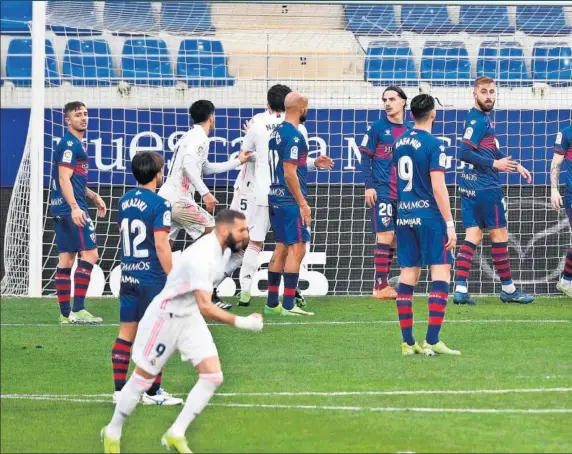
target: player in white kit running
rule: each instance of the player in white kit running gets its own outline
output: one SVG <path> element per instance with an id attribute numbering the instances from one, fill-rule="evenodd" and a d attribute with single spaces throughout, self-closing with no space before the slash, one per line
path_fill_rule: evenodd
<path id="1" fill-rule="evenodd" d="M 239 317 L 226 312 L 211 303 L 213 283 L 223 271 L 225 266 L 225 251 L 228 247 L 233 253 L 244 248 L 248 241 L 248 226 L 243 213 L 225 209 L 216 216 L 214 232 L 204 236 L 184 251 L 179 262 L 173 268 L 162 291 L 153 299 L 139 325 L 133 349 L 133 358 L 136 368 L 121 392 L 112 420 L 101 432 L 105 452 L 120 452 L 120 440 L 124 422 L 134 410 L 142 395 L 152 384 L 155 378 L 175 351 L 179 351 L 184 362 L 192 362 L 200 377 L 190 392 L 180 414 L 162 438 L 162 444 L 169 449 L 173 447 L 179 452 L 190 452 L 185 435 L 187 428 L 197 415 L 201 413 L 224 380 L 217 350 L 210 332 L 203 317 L 229 324 L 245 330 L 260 331 L 264 327 L 261 314 L 252 314 L 247 317 Z"/>

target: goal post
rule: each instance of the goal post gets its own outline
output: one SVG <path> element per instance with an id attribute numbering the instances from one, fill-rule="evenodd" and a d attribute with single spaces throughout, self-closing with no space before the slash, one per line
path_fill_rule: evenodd
<path id="1" fill-rule="evenodd" d="M 9 187 L 0 188 L 3 196 L 10 196 L 4 238 L 2 295 L 36 296 L 55 295 L 54 277 L 57 261 L 53 222 L 49 212 L 51 165 L 55 143 L 66 132 L 62 106 L 75 99 L 85 103 L 91 116 L 85 138 L 90 158 L 89 187 L 101 194 L 109 209 L 105 218 L 99 218 L 90 204 L 90 216 L 95 224 L 100 258 L 93 272 L 88 296 L 117 294 L 119 271 L 119 235 L 116 224 L 119 198 L 136 183 L 130 171 L 130 161 L 138 151 L 153 150 L 163 154 L 168 169 L 176 142 L 190 126 L 188 107 L 198 99 L 210 99 L 216 106 L 216 123 L 211 139 L 210 160 L 223 161 L 239 151 L 245 122 L 265 108 L 267 89 L 275 83 L 283 83 L 308 95 L 310 106 L 307 125 L 311 157 L 325 152 L 335 160 L 334 170 L 309 173 L 309 197 L 314 219 L 310 250 L 301 276 L 302 288 L 310 295 L 366 295 L 372 293 L 374 236 L 370 231 L 370 212 L 364 201 L 364 184 L 359 147 L 369 124 L 383 116 L 382 91 L 390 84 L 402 86 L 410 99 L 421 91 L 431 93 L 439 102 L 434 134 L 443 139 L 450 166 L 446 176 L 459 235 L 463 239 L 457 186 L 464 164 L 456 159 L 466 113 L 474 105 L 471 83 L 485 66 L 502 73 L 505 61 L 521 64 L 522 78 L 498 84 L 498 101 L 492 116 L 501 148 L 533 172 L 534 180 L 530 186 L 516 175 L 500 174 L 508 210 L 509 247 L 515 283 L 533 294 L 552 294 L 571 239 L 566 214 L 550 209 L 549 172 L 553 141 L 558 131 L 572 121 L 572 86 L 565 80 L 559 83 L 532 74 L 541 70 L 540 55 L 546 55 L 546 70 L 565 58 L 572 43 L 571 34 L 548 36 L 515 31 L 521 10 L 507 1 L 507 26 L 512 32 L 469 33 L 457 30 L 465 21 L 460 3 L 450 2 L 442 10 L 450 30 L 423 29 L 426 17 L 410 7 L 414 2 L 287 2 L 98 2 L 69 1 L 65 2 L 33 2 L 31 86 L 3 71 L 2 121 L 13 126 L 14 139 L 1 152 L 22 162 L 8 173 Z M 475 256 L 469 282 L 472 294 L 496 294 L 501 288 L 490 257 L 490 240 L 486 237 Z M 205 179 L 223 208 L 230 205 L 237 170 Z M 264 294 L 267 264 L 273 248 L 271 233 L 261 256 L 254 294 Z M 23 37 L 2 35 L 2 49 L 5 53 L 13 41 Z M 222 294 L 233 294 L 238 282 L 227 279 Z M 463 60 L 452 79 L 446 73 L 457 58 Z M 572 9 L 561 2 L 548 3 L 564 6 L 567 24 L 572 24 Z M 429 276 L 423 272 L 418 291 L 429 290 Z M 508 48 L 504 63 L 488 54 Z M 181 233 L 175 251 L 191 243 Z M 477 16 L 470 25 L 478 31 L 485 21 Z M 391 276 L 400 272 L 394 259 Z"/>

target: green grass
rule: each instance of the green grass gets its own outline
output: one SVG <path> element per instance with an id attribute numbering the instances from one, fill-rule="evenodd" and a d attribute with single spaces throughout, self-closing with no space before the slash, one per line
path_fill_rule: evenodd
<path id="1" fill-rule="evenodd" d="M 532 306 L 504 305 L 496 298 L 479 299 L 477 307 L 449 306 L 441 338 L 451 347 L 462 350 L 462 357 L 401 357 L 399 331 L 394 304 L 363 298 L 310 298 L 310 308 L 317 316 L 300 320 L 267 317 L 263 333 L 254 334 L 223 326 L 212 326 L 226 380 L 219 393 L 240 393 L 234 396 L 217 395 L 186 433 L 194 452 L 399 452 L 572 452 L 572 355 L 570 345 L 572 330 L 572 301 L 564 298 L 539 298 Z M 109 421 L 113 411 L 110 396 L 112 389 L 110 350 L 118 330 L 117 326 L 57 326 L 58 310 L 56 300 L 3 299 L 1 305 L 2 336 L 1 427 L 1 452 L 102 452 L 98 430 Z M 159 440 L 181 408 L 139 407 L 126 425 L 122 442 L 123 452 L 163 452 Z M 175 354 L 166 367 L 163 386 L 170 392 L 185 395 L 196 380 L 196 373 Z M 560 392 L 374 395 L 362 394 L 367 391 L 539 389 L 568 388 Z M 110 324 L 118 322 L 118 302 L 113 299 L 89 299 L 87 308 Z M 426 327 L 426 304 L 421 297 L 416 299 L 416 337 L 422 341 Z M 7 395 L 74 395 L 88 401 L 9 399 Z M 325 392 L 355 391 L 358 395 L 299 395 L 304 391 Z M 522 413 L 468 413 L 467 409 L 522 410 Z M 456 409 L 460 412 L 420 412 L 400 409 Z M 271 393 L 288 391 L 299 394 L 251 396 L 243 393 Z M 352 324 L 281 324 L 303 322 L 360 322 Z M 257 298 L 253 309 L 261 310 L 263 301 Z M 245 314 L 252 310 L 234 309 L 236 313 Z M 528 410 L 550 410 L 545 413 L 532 413 Z"/>

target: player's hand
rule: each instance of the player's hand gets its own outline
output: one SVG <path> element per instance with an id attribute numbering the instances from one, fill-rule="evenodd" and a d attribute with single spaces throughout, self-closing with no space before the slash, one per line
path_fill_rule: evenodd
<path id="1" fill-rule="evenodd" d="M 493 167 L 500 171 L 507 172 L 511 172 L 517 170 L 519 163 L 516 161 L 512 160 L 510 156 L 498 160 L 494 160 Z"/>
<path id="2" fill-rule="evenodd" d="M 203 201 L 205 204 L 207 211 L 212 213 L 214 210 L 217 204 L 219 203 L 217 199 L 209 192 L 203 196 Z"/>
<path id="3" fill-rule="evenodd" d="M 244 123 L 242 131 L 246 134 L 250 128 L 253 122 L 252 118 Z"/>
<path id="4" fill-rule="evenodd" d="M 371 188 L 372 189 L 366 189 L 365 194 L 365 201 L 367 206 L 371 208 L 375 205 L 377 198 L 377 194 L 375 189 Z"/>
<path id="5" fill-rule="evenodd" d="M 76 206 L 76 207 L 72 209 L 71 216 L 72 216 L 72 220 L 76 225 L 80 227 L 84 227 L 86 223 L 87 217 L 86 213 L 78 206 Z"/>
<path id="6" fill-rule="evenodd" d="M 309 227 L 311 226 L 312 219 L 311 218 L 311 210 L 310 206 L 306 203 L 305 205 L 300 206 L 300 210 L 301 216 L 305 224 Z"/>
<path id="7" fill-rule="evenodd" d="M 560 209 L 563 204 L 563 200 L 561 195 L 558 190 L 552 190 L 551 195 L 551 204 L 553 209 L 558 210 Z"/>
<path id="8" fill-rule="evenodd" d="M 321 155 L 315 159 L 314 164 L 317 168 L 323 169 L 330 170 L 334 167 L 334 162 L 329 156 L 325 155 Z"/>
<path id="9" fill-rule="evenodd" d="M 253 313 L 246 317 L 242 316 L 236 316 L 235 319 L 234 324 L 237 328 L 242 329 L 258 332 L 263 329 L 263 319 L 261 314 L 257 313 Z"/>
<path id="10" fill-rule="evenodd" d="M 105 203 L 103 199 L 98 195 L 96 195 L 94 199 L 93 199 L 98 211 L 98 217 L 102 218 L 105 217 L 107 208 Z"/>
<path id="11" fill-rule="evenodd" d="M 526 179 L 527 182 L 530 183 L 532 182 L 532 178 L 531 174 L 526 168 L 519 164 L 517 168 L 517 172 L 521 175 L 522 178 Z"/>
<path id="12" fill-rule="evenodd" d="M 454 227 L 447 227 L 447 232 L 448 240 L 445 246 L 445 247 L 447 251 L 451 251 L 455 248 L 457 240 L 457 236 Z"/>
<path id="13" fill-rule="evenodd" d="M 239 153 L 238 158 L 243 165 L 253 154 L 253 151 L 251 150 L 241 150 Z"/>

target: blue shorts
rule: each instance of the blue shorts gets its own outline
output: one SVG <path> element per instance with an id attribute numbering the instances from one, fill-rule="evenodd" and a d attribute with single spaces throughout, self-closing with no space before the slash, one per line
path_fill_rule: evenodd
<path id="1" fill-rule="evenodd" d="M 271 203 L 269 207 L 270 223 L 275 236 L 275 242 L 290 245 L 303 242 L 308 242 L 310 239 L 310 233 L 309 229 L 304 222 L 300 214 L 300 207 L 296 204 L 280 205 Z"/>
<path id="2" fill-rule="evenodd" d="M 395 200 L 385 199 L 378 199 L 375 205 L 371 209 L 371 227 L 372 233 L 383 232 L 388 232 L 386 231 L 395 232 L 395 225 L 397 217 L 397 203 Z"/>
<path id="3" fill-rule="evenodd" d="M 477 227 L 484 229 L 490 229 L 503 228 L 507 226 L 504 201 L 504 195 L 501 189 L 495 189 L 476 191 L 476 196 L 472 197 L 466 195 L 461 192 L 461 209 L 463 228 Z"/>
<path id="4" fill-rule="evenodd" d="M 59 253 L 70 252 L 76 252 L 97 249 L 95 227 L 92 220 L 88 217 L 84 226 L 80 228 L 74 223 L 70 213 L 69 215 L 53 216 L 57 250 Z"/>
<path id="5" fill-rule="evenodd" d="M 421 225 L 397 225 L 396 229 L 397 239 L 397 254 L 400 268 L 417 267 L 426 265 L 453 264 L 453 257 L 450 251 L 446 251 L 445 246 L 448 240 L 445 222 L 441 219 L 421 219 Z"/>
<path id="6" fill-rule="evenodd" d="M 122 282 L 120 288 L 120 322 L 139 322 L 142 318 L 147 308 L 155 296 L 161 292 L 166 282 L 150 284 L 135 284 Z"/>

